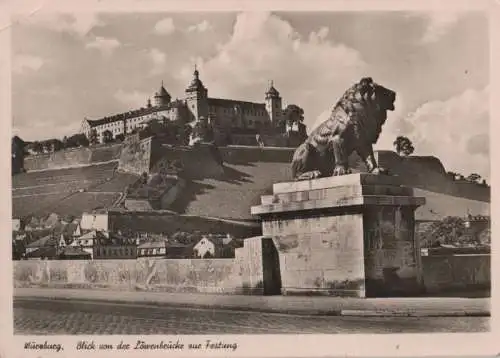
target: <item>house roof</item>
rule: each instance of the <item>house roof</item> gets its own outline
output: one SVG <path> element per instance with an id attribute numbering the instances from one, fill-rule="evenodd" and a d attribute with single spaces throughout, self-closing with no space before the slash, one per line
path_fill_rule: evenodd
<path id="1" fill-rule="evenodd" d="M 58 241 L 58 240 L 50 235 L 49 235 L 35 241 L 27 245 L 27 248 L 36 248 L 41 247 L 56 246 Z"/>
<path id="2" fill-rule="evenodd" d="M 55 257 L 57 254 L 57 249 L 54 247 L 40 247 L 40 248 L 31 252 L 27 253 L 26 253 L 25 257 L 30 258 L 50 257 Z"/>
<path id="3" fill-rule="evenodd" d="M 77 247 L 67 246 L 69 247 L 65 247 L 62 253 L 62 255 L 67 256 L 91 256 L 91 254 Z"/>
<path id="4" fill-rule="evenodd" d="M 105 124 L 112 123 L 146 115 L 171 109 L 179 106 L 180 101 L 175 101 L 164 105 L 147 108 L 142 108 L 102 118 L 93 120 L 87 119 L 87 122 L 91 128 Z"/>
<path id="5" fill-rule="evenodd" d="M 155 241 L 151 242 L 145 242 L 139 245 L 138 247 L 139 249 L 158 248 L 165 248 L 166 246 L 166 245 L 165 241 Z"/>
<path id="6" fill-rule="evenodd" d="M 212 98 L 208 98 L 208 106 L 220 107 L 231 108 L 231 109 L 236 108 L 246 109 L 261 110 L 265 110 L 265 103 L 260 103 L 244 101 L 234 100 L 230 99 Z"/>

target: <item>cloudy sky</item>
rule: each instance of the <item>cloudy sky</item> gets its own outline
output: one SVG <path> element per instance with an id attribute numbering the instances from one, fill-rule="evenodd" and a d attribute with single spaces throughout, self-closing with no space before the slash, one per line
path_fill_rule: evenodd
<path id="1" fill-rule="evenodd" d="M 378 144 L 377 149 L 390 149 L 396 135 L 406 135 L 413 141 L 418 155 L 434 155 L 440 158 L 447 169 L 467 174 L 475 172 L 489 179 L 489 42 L 487 17 L 481 12 L 458 13 L 392 12 L 309 12 L 245 13 L 227 12 L 223 13 L 191 13 L 119 14 L 115 13 L 41 14 L 18 18 L 12 30 L 13 132 L 28 140 L 58 137 L 77 132 L 83 117 L 95 118 L 143 106 L 159 87 L 162 80 L 173 98 L 182 98 L 196 63 L 210 96 L 262 102 L 269 80 L 273 79 L 285 102 L 297 104 L 305 109 L 306 123 L 309 128 L 327 115 L 342 92 L 362 76 L 369 76 L 398 93 L 397 110 L 391 114 Z"/>

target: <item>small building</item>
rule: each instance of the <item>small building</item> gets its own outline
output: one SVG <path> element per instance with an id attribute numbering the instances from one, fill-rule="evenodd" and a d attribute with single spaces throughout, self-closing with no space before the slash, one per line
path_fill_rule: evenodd
<path id="1" fill-rule="evenodd" d="M 92 255 L 88 252 L 83 250 L 82 248 L 78 247 L 77 247 L 68 246 L 61 250 L 61 251 L 58 257 L 59 259 L 64 260 L 90 260 L 92 259 Z"/>
<path id="2" fill-rule="evenodd" d="M 86 252 L 89 254 L 91 259 L 93 258 L 94 252 L 94 240 L 98 238 L 102 238 L 107 239 L 106 235 L 102 233 L 95 230 L 93 230 L 79 237 L 74 239 L 73 242 L 69 245 L 72 247 L 77 247 Z"/>
<path id="3" fill-rule="evenodd" d="M 48 235 L 28 244 L 26 247 L 26 253 L 27 255 L 42 248 L 46 248 L 51 247 L 56 248 L 58 245 L 58 239 L 54 238 L 52 235 Z"/>
<path id="4" fill-rule="evenodd" d="M 109 237 L 98 237 L 94 239 L 93 254 L 93 259 L 137 259 L 137 251 L 138 241 L 134 238 L 127 238 L 116 235 L 111 235 L 110 233 Z"/>
<path id="5" fill-rule="evenodd" d="M 21 224 L 21 220 L 19 219 L 13 218 L 12 221 L 12 231 L 16 232 L 21 230 L 22 229 Z"/>
<path id="6" fill-rule="evenodd" d="M 145 242 L 139 245 L 137 249 L 138 257 L 165 257 L 166 255 L 166 245 L 165 241 L 154 241 L 152 242 Z"/>
<path id="7" fill-rule="evenodd" d="M 167 242 L 165 243 L 166 247 L 166 258 L 171 259 L 183 259 L 192 258 L 193 256 L 193 245 L 191 244 L 184 244 L 176 242 Z"/>
<path id="8" fill-rule="evenodd" d="M 59 253 L 59 249 L 55 246 L 44 246 L 46 247 L 41 247 L 37 248 L 32 251 L 26 253 L 25 255 L 25 259 L 32 260 L 54 260 L 58 259 Z"/>
<path id="9" fill-rule="evenodd" d="M 208 237 L 204 237 L 194 245 L 193 250 L 193 254 L 195 257 L 202 258 L 212 258 L 216 256 L 216 244 L 212 241 L 207 238 Z"/>
<path id="10" fill-rule="evenodd" d="M 80 224 L 80 230 L 86 231 L 90 230 L 103 231 L 109 231 L 109 227 L 108 212 L 103 212 L 101 213 L 83 213 L 82 218 Z"/>

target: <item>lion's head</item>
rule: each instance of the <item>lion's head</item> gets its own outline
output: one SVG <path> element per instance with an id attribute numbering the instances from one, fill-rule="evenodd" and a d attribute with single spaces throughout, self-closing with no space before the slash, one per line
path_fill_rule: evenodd
<path id="1" fill-rule="evenodd" d="M 387 111 L 393 111 L 395 108 L 396 92 L 375 83 L 371 77 L 365 77 L 346 91 L 342 97 L 338 102 L 337 105 L 343 108 L 346 113 L 366 123 L 363 127 L 370 132 L 367 138 L 372 138 L 373 142 L 377 141 L 381 131 L 382 126 L 387 118 Z M 367 126 L 367 121 L 374 124 L 376 127 Z"/>

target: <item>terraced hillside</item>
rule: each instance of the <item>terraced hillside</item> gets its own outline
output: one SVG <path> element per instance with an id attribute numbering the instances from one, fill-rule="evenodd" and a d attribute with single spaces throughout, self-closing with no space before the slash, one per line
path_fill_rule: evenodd
<path id="1" fill-rule="evenodd" d="M 260 204 L 260 195 L 272 194 L 272 183 L 291 180 L 290 163 L 294 150 L 290 148 L 269 148 L 231 146 L 218 148 L 224 163 L 222 174 L 205 173 L 205 168 L 211 166 L 220 167 L 215 156 L 198 154 L 196 162 L 182 161 L 193 174 L 182 194 L 171 209 L 181 213 L 193 215 L 208 216 L 234 220 L 256 220 L 250 214 L 250 206 Z M 457 183 L 446 177 L 444 168 L 437 158 L 429 157 L 419 157 L 401 158 L 395 152 L 381 151 L 376 154 L 380 163 L 391 171 L 394 175 L 398 175 L 405 184 L 416 188 L 415 195 L 427 197 L 427 204 L 416 211 L 416 220 L 437 220 L 449 215 L 464 216 L 468 213 L 490 215 L 489 188 L 467 183 Z M 367 170 L 357 157 L 353 156 L 350 160 L 354 173 Z"/>
<path id="2" fill-rule="evenodd" d="M 94 209 L 112 206 L 121 196 L 126 186 L 136 181 L 137 176 L 115 172 L 118 163 L 109 163 L 78 168 L 22 173 L 12 177 L 12 183 L 13 217 L 19 218 L 29 215 L 43 216 L 54 212 L 61 215 L 79 215 L 85 211 L 90 211 Z"/>

